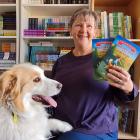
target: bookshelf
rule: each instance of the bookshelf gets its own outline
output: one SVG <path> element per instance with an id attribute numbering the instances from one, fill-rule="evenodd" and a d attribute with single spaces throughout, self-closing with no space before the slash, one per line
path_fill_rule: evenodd
<path id="1" fill-rule="evenodd" d="M 123 13 L 132 16 L 133 35 L 133 38 L 129 39 L 131 41 L 139 45 L 140 45 L 140 14 L 139 16 L 140 8 L 140 1 L 138 0 L 92 0 L 91 7 L 92 10 L 101 10 L 109 12 L 125 12 Z M 135 140 L 140 139 L 140 96 L 138 96 L 133 104 L 134 105 L 130 105 L 130 108 L 133 108 L 134 112 L 135 112 L 133 132 L 129 133 L 124 133 L 120 131 L 119 132 L 119 139 L 128 139 Z M 140 72 L 139 74 L 140 68 L 140 56 L 139 56 L 134 65 L 134 81 L 136 85 L 140 88 Z"/>
<path id="2" fill-rule="evenodd" d="M 72 38 L 69 36 L 32 36 L 24 35 L 24 29 L 28 29 L 28 18 L 46 18 L 50 16 L 52 17 L 65 16 L 71 16 L 72 13 L 77 9 L 84 7 L 89 7 L 91 2 L 90 0 L 86 0 L 89 2 L 85 4 L 48 4 L 39 3 L 41 4 L 30 3 L 29 4 L 27 0 L 21 0 L 21 25 L 20 32 L 21 36 L 20 41 L 20 61 L 21 63 L 24 62 L 28 61 L 28 43 L 31 41 L 49 41 L 54 42 L 54 46 L 59 46 L 66 47 L 64 46 L 70 47 L 73 45 Z"/>
<path id="3" fill-rule="evenodd" d="M 119 12 L 123 12 L 128 15 L 132 16 L 133 35 L 134 37 L 128 40 L 140 45 L 140 14 L 139 16 L 140 8 L 140 0 L 89 0 L 87 4 L 47 4 L 39 3 L 41 4 L 28 3 L 28 0 L 21 0 L 20 5 L 20 17 L 21 15 L 20 22 L 20 57 L 18 54 L 20 61 L 20 63 L 27 62 L 28 60 L 28 56 L 29 50 L 28 43 L 31 41 L 50 41 L 54 43 L 54 46 L 59 46 L 68 47 L 73 45 L 72 38 L 69 36 L 32 36 L 24 35 L 24 29 L 28 29 L 28 18 L 45 18 L 49 16 L 71 16 L 71 15 L 75 10 L 83 7 L 87 7 L 92 9 L 93 10 L 104 10 L 108 12 L 119 11 Z M 134 105 L 130 105 L 130 108 L 134 109 L 135 113 L 134 122 L 134 127 L 133 132 L 129 133 L 124 133 L 120 131 L 119 132 L 119 139 L 129 139 L 133 140 L 140 139 L 140 96 L 138 96 L 136 100 L 133 104 Z M 140 68 L 140 57 L 139 57 L 134 65 L 134 81 L 140 88 L 140 72 L 139 74 Z M 14 39 L 18 40 L 18 36 L 14 37 L 16 38 L 10 37 L 6 37 L 5 39 L 9 38 L 10 39 Z M 9 10 L 13 8 L 12 3 L 9 7 Z M 5 9 L 4 5 L 2 9 Z"/>
<path id="4" fill-rule="evenodd" d="M 0 13 L 1 17 L 4 13 L 8 12 L 10 13 L 15 12 L 15 19 L 16 19 L 14 24 L 16 24 L 13 26 L 16 26 L 14 30 L 15 30 L 13 35 L 13 33 L 12 33 L 8 35 L 8 32 L 7 35 L 3 33 L 3 34 L 0 35 L 0 43 L 5 42 L 14 42 L 15 51 L 16 55 L 14 59 L 16 60 L 14 60 L 16 64 L 19 63 L 19 0 L 12 0 L 10 1 L 6 0 L 1 2 L 0 3 Z M 8 69 L 12 66 L 10 65 L 11 66 L 5 65 L 4 66 L 0 66 L 0 71 L 7 69 Z M 5 28 L 1 29 L 0 28 L 1 32 L 5 32 L 3 31 L 6 30 L 6 28 L 4 29 Z M 2 24 L 4 22 L 3 20 Z M 7 30 L 9 30 L 8 28 Z"/>

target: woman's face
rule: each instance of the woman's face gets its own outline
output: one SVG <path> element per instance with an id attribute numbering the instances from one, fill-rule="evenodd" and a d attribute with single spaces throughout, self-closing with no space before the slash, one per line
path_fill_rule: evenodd
<path id="1" fill-rule="evenodd" d="M 83 47 L 81 48 L 87 47 L 85 48 L 89 47 L 92 47 L 92 38 L 96 37 L 95 36 L 95 22 L 94 17 L 88 15 L 84 17 L 85 16 L 80 15 L 82 16 L 78 16 L 75 20 L 70 30 L 70 32 L 73 37 L 75 45 L 75 47 Z"/>

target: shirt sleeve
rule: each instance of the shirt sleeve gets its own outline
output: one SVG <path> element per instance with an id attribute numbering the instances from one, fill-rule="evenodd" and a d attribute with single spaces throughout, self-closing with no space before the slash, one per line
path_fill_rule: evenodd
<path id="1" fill-rule="evenodd" d="M 135 98 L 138 94 L 138 89 L 135 84 L 134 84 L 132 92 L 128 95 L 125 94 L 124 91 L 117 88 L 111 87 L 114 95 L 116 97 L 120 100 L 126 102 L 130 102 L 135 100 Z"/>

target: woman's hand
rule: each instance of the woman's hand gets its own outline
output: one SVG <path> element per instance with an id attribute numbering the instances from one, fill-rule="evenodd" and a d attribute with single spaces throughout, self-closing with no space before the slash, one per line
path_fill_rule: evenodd
<path id="1" fill-rule="evenodd" d="M 107 75 L 107 78 L 109 82 L 109 84 L 124 91 L 128 96 L 129 94 L 133 89 L 133 82 L 132 82 L 130 74 L 122 68 L 118 66 L 114 65 L 114 66 L 109 67 Z"/>

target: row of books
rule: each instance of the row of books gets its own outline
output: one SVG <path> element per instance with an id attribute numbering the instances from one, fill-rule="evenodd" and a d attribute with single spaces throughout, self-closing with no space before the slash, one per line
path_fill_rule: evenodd
<path id="1" fill-rule="evenodd" d="M 6 41 L 1 41 L 0 44 L 0 67 L 10 67 L 14 65 L 15 63 L 16 65 L 16 43 L 11 41 L 12 42 Z"/>
<path id="2" fill-rule="evenodd" d="M 68 36 L 70 35 L 68 29 L 70 17 L 68 16 L 59 16 L 61 17 L 56 17 L 40 18 L 29 18 L 28 21 L 28 29 L 25 29 L 24 31 L 24 35 L 27 36 Z"/>
<path id="3" fill-rule="evenodd" d="M 12 41 L 0 41 L 0 52 L 16 52 L 16 43 Z"/>
<path id="4" fill-rule="evenodd" d="M 0 0 L 0 4 L 6 4 L 9 3 L 7 4 L 12 3 L 16 3 L 16 0 Z"/>
<path id="5" fill-rule="evenodd" d="M 133 38 L 132 27 L 132 21 L 131 16 L 126 15 L 125 16 L 123 12 L 117 12 L 109 13 L 108 15 L 107 11 L 96 11 L 98 16 L 98 31 L 97 38 L 101 38 L 116 37 L 118 34 L 124 37 L 129 39 L 132 38 Z"/>
<path id="6" fill-rule="evenodd" d="M 87 4 L 88 2 L 88 0 L 28 0 L 28 3 L 35 4 Z"/>
<path id="7" fill-rule="evenodd" d="M 0 50 L 0 67 L 10 67 L 14 65 L 15 63 L 16 65 L 16 52 L 1 52 Z"/>
<path id="8" fill-rule="evenodd" d="M 44 30 L 68 30 L 69 23 L 70 17 L 68 16 L 58 16 L 60 17 L 55 17 L 39 18 L 28 18 L 28 29 L 31 30 L 35 30 L 39 29 Z"/>
<path id="9" fill-rule="evenodd" d="M 0 16 L 0 36 L 16 36 L 16 13 L 14 12 L 4 12 L 6 13 L 2 13 Z"/>
<path id="10" fill-rule="evenodd" d="M 72 49 L 70 48 L 59 47 L 53 46 L 55 45 L 51 42 L 47 42 L 47 41 L 45 42 L 30 42 L 29 45 L 29 60 L 30 62 L 39 66 L 45 70 L 47 70 L 51 71 L 54 64 L 58 58 L 67 53 Z"/>

